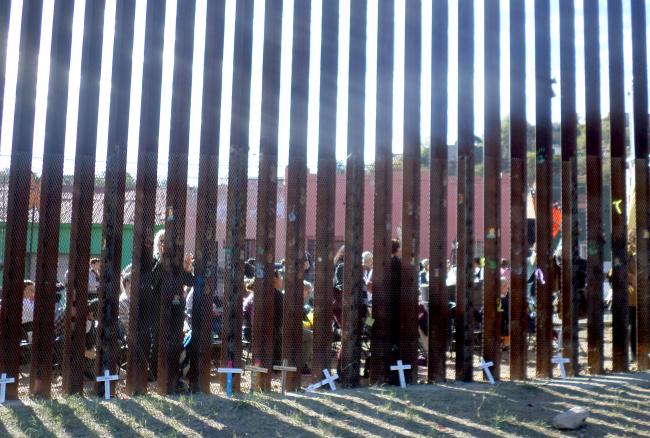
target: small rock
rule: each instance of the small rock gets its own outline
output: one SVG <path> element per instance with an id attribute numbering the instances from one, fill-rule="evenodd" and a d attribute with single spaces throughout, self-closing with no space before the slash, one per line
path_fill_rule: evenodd
<path id="1" fill-rule="evenodd" d="M 577 429 L 582 426 L 585 422 L 588 416 L 589 412 L 586 408 L 580 407 L 575 407 L 570 409 L 555 416 L 553 420 L 553 427 L 563 430 L 573 430 Z"/>

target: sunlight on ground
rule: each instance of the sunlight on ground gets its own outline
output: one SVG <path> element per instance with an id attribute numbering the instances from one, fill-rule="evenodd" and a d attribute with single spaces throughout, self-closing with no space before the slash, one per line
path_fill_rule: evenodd
<path id="1" fill-rule="evenodd" d="M 221 394 L 210 395 L 192 394 L 164 397 L 153 394 L 144 397 L 114 399 L 108 402 L 92 397 L 58 397 L 51 401 L 25 399 L 0 406 L 0 436 L 58 437 L 63 436 L 190 436 L 254 434 L 260 436 L 435 436 L 442 435 L 465 436 L 567 436 L 549 426 L 554 415 L 575 405 L 585 406 L 591 411 L 587 424 L 577 434 L 581 436 L 629 435 L 650 435 L 650 373 L 628 373 L 560 380 L 536 380 L 515 383 L 506 382 L 491 386 L 481 382 L 468 384 L 416 385 L 403 390 L 395 387 L 375 387 L 311 393 L 290 393 L 284 398 L 278 393 L 237 394 L 231 400 Z"/>

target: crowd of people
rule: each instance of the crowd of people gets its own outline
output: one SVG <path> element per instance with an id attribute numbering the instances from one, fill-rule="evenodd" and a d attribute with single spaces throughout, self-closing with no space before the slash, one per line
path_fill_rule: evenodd
<path id="1" fill-rule="evenodd" d="M 156 380 L 157 373 L 161 299 L 167 286 L 163 258 L 165 247 L 164 229 L 155 234 L 153 269 L 147 274 L 151 290 L 141 294 L 138 319 L 148 362 L 150 382 Z M 171 333 L 183 333 L 182 343 L 185 350 L 191 347 L 192 314 L 194 307 L 194 271 L 192 254 L 186 254 L 183 263 L 183 271 L 174 273 L 182 285 L 182 294 L 174 295 L 171 304 Z M 311 255 L 305 252 L 303 277 L 302 348 L 302 363 L 298 364 L 303 373 L 311 373 L 313 350 L 315 264 Z M 92 258 L 89 263 L 88 284 L 88 309 L 86 325 L 88 358 L 93 356 L 99 312 L 98 293 L 101 275 L 100 259 Z M 250 259 L 245 262 L 243 292 L 243 315 L 242 338 L 245 348 L 249 348 L 254 335 L 256 260 Z M 418 320 L 420 343 L 420 365 L 426 365 L 428 343 L 429 259 L 423 259 L 420 264 L 418 276 L 419 295 Z M 332 317 L 331 324 L 334 342 L 340 341 L 342 324 L 345 248 L 343 245 L 335 255 L 332 284 Z M 283 260 L 275 264 L 273 325 L 274 363 L 282 363 L 281 350 L 285 266 Z M 364 322 L 364 336 L 370 341 L 372 332 L 373 254 L 365 250 L 362 254 L 363 289 L 360 317 Z M 118 337 L 120 344 L 126 346 L 130 319 L 132 266 L 128 265 L 121 271 L 118 319 Z M 497 306 L 501 329 L 503 349 L 509 347 L 508 326 L 511 269 L 508 260 L 503 259 L 500 264 L 500 292 Z M 391 309 L 398 309 L 401 284 L 400 242 L 393 239 L 391 257 L 386 274 L 386 284 Z M 27 278 L 23 285 L 22 319 L 25 343 L 31 342 L 34 315 L 35 283 Z M 478 257 L 474 261 L 474 281 L 478 295 L 475 300 L 476 320 L 479 325 L 482 317 L 482 284 L 484 280 L 484 261 Z M 57 284 L 55 336 L 62 337 L 66 305 L 66 289 L 64 284 Z M 211 304 L 213 320 L 212 329 L 213 339 L 220 336 L 222 324 L 221 317 L 223 308 L 219 293 L 216 293 Z M 452 319 L 454 312 L 456 269 L 453 254 L 451 260 L 447 260 L 447 283 Z M 535 260 L 533 247 L 529 256 L 529 276 L 527 293 L 530 305 L 534 307 L 535 298 Z M 389 321 L 390 347 L 393 352 L 398 349 L 400 332 L 398 312 Z M 182 379 L 190 367 L 186 353 L 180 366 Z M 634 317 L 634 289 L 630 281 L 630 309 Z M 530 331 L 534 331 L 534 308 L 530 312 L 532 325 Z M 582 276 L 578 293 L 584 290 L 585 280 Z M 630 272 L 629 278 L 634 279 L 634 273 Z M 368 353 L 364 359 L 372 360 Z M 93 367 L 88 367 L 91 375 Z M 72 312 L 74 319 L 74 302 Z"/>

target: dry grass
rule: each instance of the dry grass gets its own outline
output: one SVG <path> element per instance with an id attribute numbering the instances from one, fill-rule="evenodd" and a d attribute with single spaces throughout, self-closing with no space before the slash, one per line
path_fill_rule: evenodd
<path id="1" fill-rule="evenodd" d="M 416 385 L 403 390 L 390 387 L 376 387 L 309 394 L 303 393 L 289 394 L 284 399 L 277 393 L 239 394 L 230 399 L 222 395 L 185 395 L 166 397 L 154 395 L 129 399 L 115 399 L 108 402 L 95 398 L 69 397 L 49 401 L 25 400 L 0 406 L 0 436 L 58 437 L 63 436 L 240 436 L 435 436 L 442 435 L 465 436 L 567 436 L 549 427 L 554 414 L 578 404 L 591 410 L 587 426 L 568 435 L 589 437 L 608 436 L 650 436 L 650 373 L 631 373 L 551 381 L 506 382 L 491 386 L 483 383 L 431 385 Z"/>
<path id="2" fill-rule="evenodd" d="M 566 380 L 532 380 L 524 382 L 503 382 L 493 386 L 482 383 L 482 373 L 476 365 L 474 376 L 475 384 L 413 385 L 404 390 L 393 387 L 370 387 L 330 392 L 288 394 L 284 399 L 279 393 L 279 380 L 274 378 L 271 393 L 239 394 L 227 399 L 215 376 L 211 395 L 193 394 L 162 397 L 155 394 L 153 384 L 147 397 L 127 398 L 123 394 L 124 379 L 118 385 L 119 398 L 106 402 L 91 395 L 91 381 L 86 392 L 89 397 L 61 397 L 59 377 L 55 382 L 52 401 L 28 399 L 27 379 L 22 379 L 20 387 L 21 401 L 0 406 L 0 436 L 58 437 L 63 436 L 259 436 L 467 436 L 650 436 L 650 373 L 609 374 L 601 376 L 588 376 Z M 561 433 L 551 428 L 550 423 L 555 414 L 576 405 L 586 406 L 591 412 L 587 425 L 577 432 Z M 611 368 L 611 326 L 605 330 L 605 368 Z M 586 331 L 581 327 L 581 363 L 586 365 Z M 529 353 L 528 376 L 534 377 L 534 351 L 532 343 Z M 502 356 L 502 378 L 508 379 L 507 353 Z M 448 379 L 453 380 L 453 358 L 450 354 L 448 364 Z M 248 372 L 242 379 L 242 390 L 247 391 L 250 385 Z M 426 369 L 420 367 L 421 380 L 426 379 Z"/>

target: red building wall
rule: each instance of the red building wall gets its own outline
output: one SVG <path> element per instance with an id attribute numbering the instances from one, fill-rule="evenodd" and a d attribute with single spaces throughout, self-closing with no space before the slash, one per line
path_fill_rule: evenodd
<path id="1" fill-rule="evenodd" d="M 428 258 L 429 242 L 429 192 L 430 175 L 428 169 L 422 169 L 421 178 L 421 193 L 420 258 Z M 286 238 L 286 180 L 279 180 L 277 198 L 276 259 L 279 260 L 285 256 Z M 374 175 L 370 174 L 366 176 L 364 190 L 364 249 L 372 251 L 373 239 L 372 235 L 374 211 Z M 316 220 L 318 213 L 316 206 L 316 193 L 317 178 L 316 174 L 309 174 L 307 182 L 306 229 L 307 247 L 314 244 L 316 232 Z M 510 249 L 509 234 L 509 201 L 510 179 L 508 174 L 502 176 L 501 187 L 501 256 L 508 259 Z M 248 206 L 246 236 L 250 256 L 254 256 L 257 215 L 257 180 L 251 178 L 248 182 Z M 335 187 L 331 189 L 336 191 L 335 216 L 335 240 L 343 242 L 344 238 L 345 216 L 345 174 L 337 174 Z M 456 219 L 457 187 L 456 176 L 448 176 L 448 235 L 447 254 L 450 255 L 452 243 L 455 239 L 457 227 Z M 475 179 L 475 240 L 477 244 L 477 252 L 481 254 L 484 230 L 483 226 L 484 188 L 482 176 Z M 398 237 L 401 221 L 403 172 L 395 171 L 393 175 L 393 187 L 392 236 Z M 217 221 L 217 236 L 221 252 L 226 233 L 227 201 L 227 186 L 224 184 L 219 186 Z M 189 192 L 186 234 L 186 250 L 193 251 L 195 238 L 194 228 L 196 213 L 195 196 Z"/>

